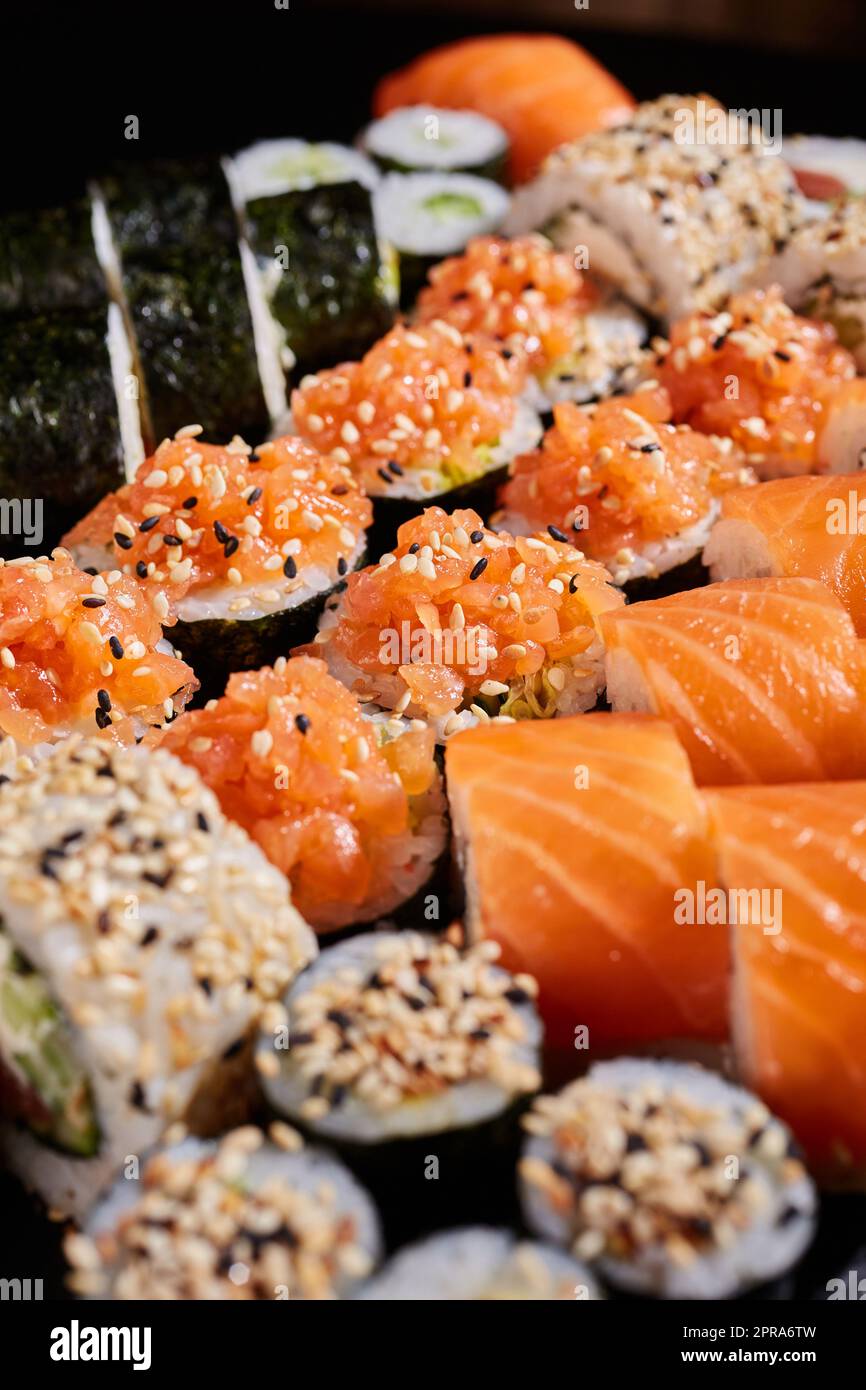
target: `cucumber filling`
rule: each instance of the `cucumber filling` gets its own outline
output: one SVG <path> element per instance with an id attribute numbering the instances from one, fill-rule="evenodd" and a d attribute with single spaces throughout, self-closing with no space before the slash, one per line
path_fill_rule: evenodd
<path id="1" fill-rule="evenodd" d="M 0 1105 L 5 1113 L 23 1122 L 36 1137 L 71 1154 L 89 1158 L 97 1152 L 100 1137 L 89 1080 L 75 1057 L 69 1024 L 50 996 L 43 978 L 14 946 L 0 925 Z"/>

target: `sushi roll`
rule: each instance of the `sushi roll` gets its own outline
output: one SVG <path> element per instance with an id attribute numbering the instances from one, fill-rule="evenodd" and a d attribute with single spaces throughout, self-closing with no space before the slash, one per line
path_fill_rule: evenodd
<path id="1" fill-rule="evenodd" d="M 502 509 L 495 522 L 516 535 L 538 532 L 551 523 L 561 532 L 572 536 L 590 558 L 605 565 L 618 585 L 655 579 L 674 570 L 681 580 L 690 562 L 700 555 L 719 514 L 720 497 L 728 490 L 756 482 L 731 439 L 707 436 L 671 423 L 671 402 L 665 390 L 649 382 L 646 389 L 584 408 L 567 403 L 555 406 L 553 428 L 546 432 L 541 449 L 516 459 L 500 497 Z"/>
<path id="2" fill-rule="evenodd" d="M 782 155 L 793 170 L 799 187 L 804 197 L 818 204 L 824 204 L 844 198 L 855 198 L 866 194 L 866 142 L 852 138 L 839 139 L 815 135 L 796 135 L 783 140 Z"/>
<path id="3" fill-rule="evenodd" d="M 154 1143 L 169 1122 L 183 1117 L 207 1133 L 240 1103 L 247 1039 L 267 1005 L 282 1019 L 276 997 L 316 951 L 314 937 L 290 902 L 287 883 L 240 828 L 225 820 L 216 800 L 194 772 L 166 753 L 72 737 L 4 787 L 0 803 L 0 912 L 3 944 L 0 1030 L 5 1099 L 0 1148 L 6 1164 L 54 1210 L 79 1217 L 128 1156 Z"/>
<path id="4" fill-rule="evenodd" d="M 462 256 L 446 260 L 430 271 L 429 284 L 419 295 L 416 314 L 419 321 L 444 320 L 463 333 L 474 330 L 491 336 L 527 358 L 530 372 L 526 397 L 542 412 L 560 399 L 584 401 L 610 393 L 631 369 L 635 373 L 642 360 L 640 349 L 647 333 L 643 318 L 622 301 L 602 292 L 575 269 L 572 261 L 539 235 L 507 240 L 492 238 L 474 238 Z"/>
<path id="5" fill-rule="evenodd" d="M 576 550 L 556 528 L 535 536 L 516 538 L 486 529 L 475 511 L 429 508 L 400 527 L 396 546 L 375 564 L 352 576 L 336 605 L 327 607 L 309 652 L 325 659 L 331 672 L 357 693 L 385 709 L 428 721 L 441 739 L 492 717 L 540 718 L 579 713 L 593 706 L 603 686 L 603 655 L 598 625 L 602 613 L 622 607 L 625 599 L 610 583 L 608 571 Z"/>
<path id="6" fill-rule="evenodd" d="M 508 138 L 502 126 L 475 111 L 445 109 L 428 105 L 394 108 L 367 127 L 359 138 L 359 146 L 383 171 L 401 173 L 422 172 L 465 173 L 504 183 L 509 150 Z"/>
<path id="7" fill-rule="evenodd" d="M 381 1240 L 378 1219 L 370 1198 L 341 1164 L 324 1152 L 303 1148 L 298 1135 L 278 1123 L 269 1139 L 252 1125 L 239 1128 L 212 1142 L 186 1139 L 160 1147 L 147 1156 L 137 1182 L 123 1176 L 87 1218 L 83 1233 L 70 1233 L 65 1240 L 72 1292 L 106 1301 L 323 1300 L 347 1298 L 379 1261 Z"/>
<path id="8" fill-rule="evenodd" d="M 365 717 L 364 707 L 314 659 L 280 657 L 272 668 L 230 676 L 225 696 L 178 722 L 162 745 L 195 767 L 218 797 L 227 815 L 238 821 L 291 882 L 294 900 L 306 919 L 320 932 L 371 921 L 398 908 L 423 889 L 446 845 L 445 803 L 430 730 L 410 727 L 407 720 L 374 721 Z"/>
<path id="9" fill-rule="evenodd" d="M 276 1111 L 316 1140 L 333 1145 L 380 1202 L 389 1246 L 449 1221 L 486 1218 L 514 1193 L 508 1155 L 516 1154 L 517 1116 L 540 1083 L 541 1027 L 533 1001 L 535 981 L 498 968 L 496 943 L 485 943 L 464 953 L 448 939 L 412 932 L 359 935 L 327 949 L 284 998 L 290 1022 L 288 1046 L 282 1030 L 262 1030 L 256 1059 L 267 1099 Z M 496 1172 L 490 1170 L 490 1148 L 496 1144 Z"/>
<path id="10" fill-rule="evenodd" d="M 163 638 L 159 616 L 137 584 L 114 569 L 101 575 L 78 569 L 68 552 L 58 548 L 50 556 L 0 563 L 0 724 L 6 756 L 38 754 L 73 733 L 92 733 L 117 742 L 134 743 L 153 725 L 160 726 L 174 719 L 198 688 L 194 671 L 174 654 Z"/>
<path id="11" fill-rule="evenodd" d="M 834 206 L 827 216 L 809 223 L 800 230 L 770 263 L 763 277 L 763 283 L 779 283 L 788 304 L 805 315 L 827 322 L 835 328 L 840 344 L 853 353 L 859 372 L 866 372 L 866 201 L 860 197 L 849 199 Z"/>
<path id="12" fill-rule="evenodd" d="M 344 146 L 287 140 L 261 142 L 224 163 L 246 242 L 251 249 L 255 281 L 249 277 L 250 301 L 260 297 L 278 328 L 285 372 L 295 377 L 361 355 L 394 321 L 399 294 L 399 274 L 395 250 L 377 233 L 371 193 L 378 182 L 378 171 L 363 155 Z"/>
<path id="13" fill-rule="evenodd" d="M 247 295 L 236 218 L 227 181 L 219 161 L 207 158 L 189 161 L 160 161 L 127 168 L 102 180 L 93 191 L 97 248 L 110 284 L 123 306 L 143 384 L 142 415 L 145 444 L 149 452 L 192 418 L 200 419 L 208 436 L 229 439 L 235 431 L 258 440 L 268 436 L 270 417 L 259 371 L 258 345 Z"/>
<path id="14" fill-rule="evenodd" d="M 841 346 L 831 325 L 796 315 L 784 302 L 778 286 L 736 294 L 720 314 L 695 313 L 674 324 L 669 342 L 657 341 L 659 379 L 670 395 L 674 420 L 701 432 L 731 437 L 762 479 L 814 472 L 856 472 L 859 454 L 866 446 L 866 393 L 855 379 L 856 365 L 850 353 Z"/>
<path id="15" fill-rule="evenodd" d="M 803 221 L 804 207 L 789 165 L 759 144 L 740 139 L 701 139 L 699 131 L 715 117 L 727 120 L 729 115 L 708 97 L 666 96 L 639 106 L 629 122 L 567 144 L 549 156 L 536 179 L 517 192 L 505 225 L 506 235 L 518 235 L 537 228 L 546 232 L 558 248 L 573 253 L 578 246 L 586 252 L 592 273 L 608 281 L 637 306 L 663 321 L 720 308 L 727 296 L 745 284 Z"/>
<path id="16" fill-rule="evenodd" d="M 817 1197 L 788 1130 L 750 1093 L 701 1068 L 679 1062 L 624 1059 L 594 1065 L 586 1076 L 554 1096 L 538 1098 L 525 1122 L 529 1135 L 520 1164 L 521 1192 L 526 1222 L 537 1235 L 567 1247 L 619 1290 L 666 1299 L 728 1299 L 789 1272 L 809 1245 L 816 1225 Z"/>
<path id="17" fill-rule="evenodd" d="M 132 482 L 106 498 L 67 535 L 66 542 L 83 565 L 113 566 L 140 588 L 171 629 L 171 640 L 191 663 L 208 694 L 222 693 L 228 672 L 255 667 L 287 651 L 291 644 L 311 635 L 326 595 L 363 560 L 371 507 L 349 470 L 332 458 L 324 457 L 298 439 L 286 437 L 261 445 L 256 455 L 238 438 L 225 448 L 201 443 L 199 427 L 186 427 L 142 464 Z"/>
<path id="18" fill-rule="evenodd" d="M 400 258 L 401 303 L 404 308 L 411 306 L 431 267 L 443 257 L 460 253 L 472 238 L 495 232 L 501 227 L 509 207 L 509 196 L 498 183 L 471 174 L 422 172 L 410 174 L 388 174 L 374 194 L 374 210 L 380 234 L 396 247 Z"/>
<path id="19" fill-rule="evenodd" d="M 291 396 L 294 429 L 318 450 L 350 468 L 374 503 L 375 543 L 389 546 L 400 523 L 417 513 L 421 504 L 447 499 L 449 505 L 492 506 L 496 486 L 513 457 L 536 444 L 541 435 L 541 424 L 535 411 L 518 398 L 526 380 L 524 360 L 486 338 L 466 335 L 438 320 L 430 324 L 395 327 L 358 362 L 344 363 L 338 368 L 305 378 Z"/>
<path id="20" fill-rule="evenodd" d="M 437 1233 L 398 1252 L 377 1275 L 363 1286 L 357 1297 L 365 1301 L 541 1301 L 596 1300 L 604 1298 L 597 1281 L 586 1266 L 554 1246 L 519 1238 L 510 1231 L 476 1226 Z"/>

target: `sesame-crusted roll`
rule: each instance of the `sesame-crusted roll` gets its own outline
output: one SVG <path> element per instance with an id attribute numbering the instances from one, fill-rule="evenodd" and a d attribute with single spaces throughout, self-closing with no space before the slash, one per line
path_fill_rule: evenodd
<path id="1" fill-rule="evenodd" d="M 526 1222 L 538 1235 L 568 1247 L 576 1257 L 591 1261 L 604 1279 L 629 1292 L 674 1299 L 719 1299 L 733 1296 L 789 1271 L 809 1244 L 815 1227 L 816 1194 L 788 1131 L 752 1094 L 688 1063 L 625 1059 L 599 1064 L 555 1096 L 538 1097 L 524 1124 L 530 1134 L 520 1165 L 521 1195 Z"/>
<path id="2" fill-rule="evenodd" d="M 541 227 L 559 249 L 582 253 L 582 262 L 595 275 L 609 281 L 637 305 L 665 321 L 695 310 L 714 310 L 784 244 L 804 218 L 804 205 L 789 166 L 761 144 L 737 137 L 718 104 L 708 97 L 667 95 L 638 107 L 628 124 L 589 135 L 552 153 L 537 177 L 516 194 L 505 228 L 510 236 Z"/>
<path id="3" fill-rule="evenodd" d="M 114 1300 L 327 1300 L 350 1296 L 355 1286 L 376 1267 L 381 1245 L 377 1214 L 367 1194 L 339 1162 L 320 1150 L 304 1149 L 299 1136 L 286 1125 L 272 1125 L 270 1141 L 253 1125 L 236 1129 L 217 1142 L 185 1139 L 157 1150 L 146 1159 L 139 1180 L 122 1177 L 89 1216 L 84 1233 L 68 1234 L 64 1248 L 72 1270 L 68 1282 L 73 1291 L 85 1296 Z"/>
<path id="4" fill-rule="evenodd" d="M 282 1018 L 277 996 L 315 952 L 314 936 L 291 904 L 286 881 L 240 828 L 225 820 L 216 800 L 195 773 L 165 752 L 132 749 L 74 737 L 6 786 L 0 799 L 0 1057 L 0 1148 L 14 1171 L 57 1211 L 79 1216 L 125 1161 L 157 1141 L 167 1122 L 181 1117 L 205 1132 L 224 1120 L 229 1099 L 237 1103 L 247 1038 L 265 1009 Z"/>
<path id="5" fill-rule="evenodd" d="M 257 1059 L 267 1097 L 277 1111 L 316 1139 L 333 1144 L 383 1204 L 388 1240 L 409 1239 L 435 1225 L 462 1219 L 484 1220 L 514 1194 L 507 1154 L 517 1143 L 517 1115 L 539 1084 L 541 1025 L 534 1005 L 535 983 L 530 977 L 514 976 L 494 963 L 499 949 L 489 941 L 465 952 L 446 939 L 406 932 L 365 934 L 326 949 L 286 996 L 290 1030 L 287 1047 L 281 1030 L 262 1033 Z M 491 1164 L 491 1145 L 496 1145 L 496 1164 Z"/>

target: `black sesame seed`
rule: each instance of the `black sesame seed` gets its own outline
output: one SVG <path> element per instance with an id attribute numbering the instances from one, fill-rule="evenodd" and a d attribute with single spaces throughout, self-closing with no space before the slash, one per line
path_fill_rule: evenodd
<path id="1" fill-rule="evenodd" d="M 136 565 L 136 574 L 139 578 L 143 579 L 147 578 L 148 571 L 147 564 L 143 561 L 138 561 Z"/>
<path id="2" fill-rule="evenodd" d="M 288 556 L 285 560 L 283 567 L 283 572 L 286 577 L 293 580 L 297 575 L 297 566 L 293 556 Z"/>
<path id="3" fill-rule="evenodd" d="M 230 536 L 224 546 L 224 556 L 228 559 L 239 549 L 240 542 L 237 536 Z"/>
<path id="4" fill-rule="evenodd" d="M 661 445 L 655 442 L 650 442 L 640 446 L 640 452 L 647 454 L 661 450 Z"/>
<path id="5" fill-rule="evenodd" d="M 412 544 L 409 548 L 408 553 L 413 555 L 419 552 L 420 548 L 420 544 L 416 542 Z"/>
<path id="6" fill-rule="evenodd" d="M 123 658 L 124 654 L 124 650 L 122 645 L 118 638 L 114 635 L 109 637 L 109 647 L 112 654 L 118 660 Z"/>
<path id="7" fill-rule="evenodd" d="M 326 1014 L 326 1018 L 341 1029 L 350 1027 L 352 1020 L 350 1015 L 338 1009 L 331 1009 Z"/>
<path id="8" fill-rule="evenodd" d="M 91 576 L 96 576 L 99 572 L 96 567 L 84 567 L 83 572 Z"/>
<path id="9" fill-rule="evenodd" d="M 216 538 L 221 545 L 225 544 L 229 538 L 230 534 L 220 520 L 216 520 L 213 524 L 213 528 Z"/>
<path id="10" fill-rule="evenodd" d="M 133 543 L 131 538 L 120 532 L 115 532 L 114 537 L 115 543 L 122 549 L 127 550 L 131 548 Z"/>
<path id="11" fill-rule="evenodd" d="M 171 533 L 166 533 L 162 538 L 165 545 L 173 547 L 178 547 L 183 545 L 183 542 L 181 538 Z"/>
<path id="12" fill-rule="evenodd" d="M 470 581 L 473 581 L 479 578 L 486 568 L 488 564 L 488 557 L 483 557 L 477 561 L 470 572 L 469 577 Z"/>
<path id="13" fill-rule="evenodd" d="M 309 717 L 302 713 L 295 716 L 295 724 L 301 734 L 306 734 L 306 733 L 310 726 L 310 721 Z"/>
<path id="14" fill-rule="evenodd" d="M 85 608 L 94 609 L 105 606 L 107 600 L 103 597 L 95 596 L 88 596 L 82 600 L 82 604 Z"/>
<path id="15" fill-rule="evenodd" d="M 469 388 L 472 384 L 472 374 L 470 370 L 465 370 L 463 378 L 463 384 L 464 388 Z"/>
<path id="16" fill-rule="evenodd" d="M 550 524 L 547 528 L 549 535 L 555 540 L 567 543 L 568 538 L 562 530 L 554 525 Z"/>
<path id="17" fill-rule="evenodd" d="M 248 506 L 252 506 L 261 498 L 263 491 L 261 487 L 254 487 L 253 489 L 246 499 Z"/>
<path id="18" fill-rule="evenodd" d="M 110 713 L 111 707 L 111 700 L 108 691 L 102 688 L 97 691 L 97 699 L 98 703 L 103 710 Z"/>
<path id="19" fill-rule="evenodd" d="M 341 576 L 346 574 L 348 566 L 345 557 L 339 556 L 337 563 L 337 571 Z"/>
<path id="20" fill-rule="evenodd" d="M 471 543 L 478 544 L 483 541 L 484 535 L 483 531 L 477 530 L 471 532 L 469 538 Z"/>
<path id="21" fill-rule="evenodd" d="M 150 532 L 158 523 L 161 517 L 157 516 L 153 516 L 148 518 L 141 522 L 138 529 L 142 533 Z"/>
<path id="22" fill-rule="evenodd" d="M 140 940 L 140 944 L 143 948 L 148 946 L 158 939 L 159 931 L 156 926 L 148 926 Z"/>
<path id="23" fill-rule="evenodd" d="M 331 490 L 331 494 L 334 496 L 341 496 L 346 494 L 349 490 L 347 486 L 348 485 L 341 484 L 334 486 Z"/>
<path id="24" fill-rule="evenodd" d="M 470 1032 L 469 1037 L 475 1041 L 482 1041 L 488 1039 L 491 1035 L 491 1030 L 481 1027 Z"/>
<path id="25" fill-rule="evenodd" d="M 99 933 L 104 935 L 109 933 L 111 929 L 110 917 L 107 910 L 103 910 L 98 915 L 97 922 L 97 926 Z"/>
<path id="26" fill-rule="evenodd" d="M 193 496 L 188 498 L 183 502 L 182 507 L 185 510 L 192 510 L 197 506 L 198 502 L 197 497 Z"/>
<path id="27" fill-rule="evenodd" d="M 390 484 L 392 481 L 392 476 L 385 467 L 377 468 L 377 474 L 386 484 Z"/>
<path id="28" fill-rule="evenodd" d="M 95 711 L 95 721 L 98 728 L 103 730 L 110 726 L 112 721 L 109 714 L 98 706 Z"/>
<path id="29" fill-rule="evenodd" d="M 635 1133 L 628 1133 L 626 1141 L 626 1153 L 632 1153 L 646 1150 L 648 1146 L 642 1135 Z"/>
<path id="30" fill-rule="evenodd" d="M 204 814 L 200 810 L 196 816 L 196 821 L 197 827 L 205 833 L 209 832 L 209 824 Z"/>
<path id="31" fill-rule="evenodd" d="M 240 1038 L 232 1043 L 223 1051 L 222 1056 L 223 1060 L 228 1060 L 239 1054 L 244 1046 L 244 1039 Z"/>
<path id="32" fill-rule="evenodd" d="M 387 466 L 391 472 L 398 476 L 403 476 L 404 471 L 400 464 L 395 460 L 390 460 L 387 465 Z"/>
<path id="33" fill-rule="evenodd" d="M 129 1093 L 129 1100 L 131 1105 L 135 1108 L 141 1110 L 146 1110 L 146 1099 L 144 1087 L 140 1081 L 137 1080 L 132 1083 Z"/>
<path id="34" fill-rule="evenodd" d="M 211 997 L 212 993 L 212 983 L 209 977 L 201 977 L 197 982 L 207 997 Z"/>
<path id="35" fill-rule="evenodd" d="M 518 1005 L 528 1002 L 530 997 L 526 991 L 516 985 L 505 991 L 504 998 L 509 1002 L 513 1004 Z"/>

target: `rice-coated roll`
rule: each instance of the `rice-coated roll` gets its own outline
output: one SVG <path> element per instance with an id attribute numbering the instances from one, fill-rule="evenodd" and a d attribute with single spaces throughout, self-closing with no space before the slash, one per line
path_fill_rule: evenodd
<path id="1" fill-rule="evenodd" d="M 431 507 L 399 528 L 397 545 L 375 564 L 350 577 L 336 605 L 325 609 L 315 641 L 306 650 L 325 659 L 333 676 L 383 708 L 429 721 L 440 739 L 493 717 L 540 718 L 583 712 L 593 706 L 604 683 L 598 621 L 601 614 L 624 604 L 605 567 L 587 559 L 555 526 L 542 534 L 517 538 L 487 529 L 476 512 Z"/>
<path id="2" fill-rule="evenodd" d="M 596 1280 L 587 1267 L 555 1246 L 519 1238 L 512 1231 L 476 1226 L 437 1233 L 398 1252 L 375 1277 L 364 1285 L 357 1297 L 366 1301 L 536 1301 L 597 1300 L 604 1297 Z"/>
<path id="3" fill-rule="evenodd" d="M 379 183 L 379 173 L 374 163 L 362 153 L 343 145 L 327 142 L 313 143 L 298 139 L 279 139 L 259 142 L 234 155 L 226 168 L 226 172 L 236 207 L 241 210 L 244 204 L 258 198 L 334 183 L 357 182 L 372 190 Z"/>
<path id="4" fill-rule="evenodd" d="M 332 457 L 326 458 L 297 438 L 287 436 L 262 445 L 255 454 L 238 438 L 225 448 L 202 443 L 193 426 L 166 443 L 141 465 L 133 482 L 104 498 L 65 538 L 82 564 L 112 565 L 136 584 L 171 627 L 171 640 L 189 658 L 210 694 L 222 691 L 228 671 L 261 665 L 311 634 L 326 594 L 363 560 L 371 507 L 350 470 Z"/>
<path id="5" fill-rule="evenodd" d="M 359 137 L 360 148 L 385 171 L 404 173 L 426 171 L 473 174 L 502 182 L 505 176 L 509 149 L 508 136 L 501 125 L 476 111 L 446 109 L 428 105 L 398 107 L 371 123 Z"/>
<path id="6" fill-rule="evenodd" d="M 280 1046 L 281 1035 L 262 1031 L 257 1057 L 266 1095 L 279 1114 L 310 1129 L 318 1138 L 366 1146 L 471 1127 L 499 1116 L 540 1086 L 539 1062 L 542 1030 L 534 1003 L 535 983 L 529 976 L 515 976 L 496 965 L 498 946 L 488 942 L 462 952 L 449 940 L 413 932 L 364 934 L 325 949 L 315 964 L 300 977 L 284 999 L 291 1026 L 289 1047 Z"/>
<path id="7" fill-rule="evenodd" d="M 178 722 L 163 745 L 195 767 L 218 797 L 225 813 L 242 825 L 292 883 L 293 899 L 307 920 L 320 932 L 374 920 L 410 900 L 429 878 L 446 845 L 445 800 L 431 732 L 424 724 L 412 728 L 407 720 L 374 721 L 365 717 L 364 706 L 328 673 L 323 662 L 302 656 L 289 661 L 282 657 L 271 668 L 231 675 L 225 695 Z"/>
<path id="8" fill-rule="evenodd" d="M 156 1142 L 168 1122 L 183 1117 L 205 1131 L 218 1124 L 238 1083 L 238 1057 L 266 1006 L 283 1016 L 275 998 L 316 951 L 314 936 L 291 904 L 286 882 L 240 828 L 230 823 L 196 773 L 168 754 L 71 738 L 4 787 L 0 805 L 0 912 L 4 945 L 0 1022 L 3 1071 L 14 1106 L 0 1126 L 0 1149 L 11 1169 L 55 1210 L 79 1217 L 128 1156 Z"/>
<path id="9" fill-rule="evenodd" d="M 553 428 L 546 432 L 541 449 L 515 460 L 510 478 L 500 494 L 502 509 L 495 520 L 514 535 L 540 532 L 547 524 L 576 539 L 587 556 L 606 565 L 617 584 L 658 576 L 683 565 L 701 553 L 719 513 L 719 499 L 727 490 L 756 481 L 731 439 L 701 435 L 687 426 L 673 426 L 669 395 L 654 382 L 644 389 L 585 408 L 566 403 L 555 407 Z"/>
<path id="10" fill-rule="evenodd" d="M 669 341 L 655 340 L 660 360 L 658 374 L 671 399 L 674 419 L 704 433 L 731 437 L 761 478 L 825 471 L 851 471 L 856 468 L 857 449 L 851 447 L 851 428 L 862 449 L 866 444 L 866 419 L 854 359 L 840 344 L 832 325 L 796 315 L 785 303 L 778 286 L 736 294 L 719 314 L 694 313 L 674 324 Z"/>
<path id="11" fill-rule="evenodd" d="M 550 154 L 537 177 L 516 193 L 504 230 L 511 236 L 536 228 L 544 230 L 561 250 L 585 249 L 590 271 L 613 285 L 636 305 L 665 321 L 699 310 L 713 311 L 748 280 L 801 223 L 805 211 L 790 166 L 758 144 L 741 140 L 700 139 L 700 126 L 724 114 L 711 98 L 669 95 L 640 105 L 626 124 L 586 136 Z"/>
<path id="12" fill-rule="evenodd" d="M 83 1234 L 68 1234 L 65 1243 L 73 1292 L 110 1301 L 141 1300 L 200 1301 L 323 1300 L 346 1298 L 379 1261 L 381 1242 L 377 1215 L 369 1196 L 338 1161 L 320 1150 L 304 1149 L 299 1136 L 286 1125 L 275 1124 L 269 1139 L 253 1125 L 236 1129 L 217 1141 L 185 1139 L 156 1150 L 145 1159 L 140 1178 L 122 1177 L 88 1217 Z"/>
<path id="13" fill-rule="evenodd" d="M 463 333 L 473 331 L 487 334 L 526 357 L 529 369 L 527 397 L 539 410 L 547 410 L 556 400 L 585 400 L 610 392 L 630 369 L 635 372 L 642 359 L 640 348 L 647 334 L 643 318 L 622 301 L 605 294 L 578 271 L 569 257 L 554 250 L 545 238 L 534 234 L 509 241 L 499 238 L 475 238 L 461 256 L 445 260 L 430 270 L 428 286 L 419 295 L 416 312 L 419 321 L 445 320 Z"/>
<path id="14" fill-rule="evenodd" d="M 520 1165 L 522 1203 L 527 1223 L 538 1235 L 568 1247 L 577 1257 L 591 1261 L 603 1278 L 627 1292 L 672 1299 L 727 1299 L 787 1272 L 801 1256 L 814 1234 L 817 1198 L 788 1130 L 754 1095 L 701 1068 L 680 1062 L 624 1059 L 594 1065 L 587 1075 L 555 1096 L 539 1097 L 524 1122 L 530 1134 Z"/>
<path id="15" fill-rule="evenodd" d="M 23 755 L 41 750 L 75 732 L 92 733 L 130 744 L 142 736 L 150 726 L 171 722 L 199 685 L 192 669 L 175 654 L 164 638 L 159 615 L 135 581 L 113 568 L 102 574 L 79 569 L 66 549 L 57 548 L 48 556 L 0 562 L 0 731 Z"/>
<path id="16" fill-rule="evenodd" d="M 462 335 L 457 329 L 439 321 L 415 327 L 396 326 L 360 360 L 305 378 L 292 395 L 293 423 L 299 434 L 331 459 L 348 467 L 371 497 L 384 500 L 428 501 L 482 481 L 540 438 L 541 426 L 535 413 L 517 400 L 526 376 L 523 361 L 486 338 Z"/>

